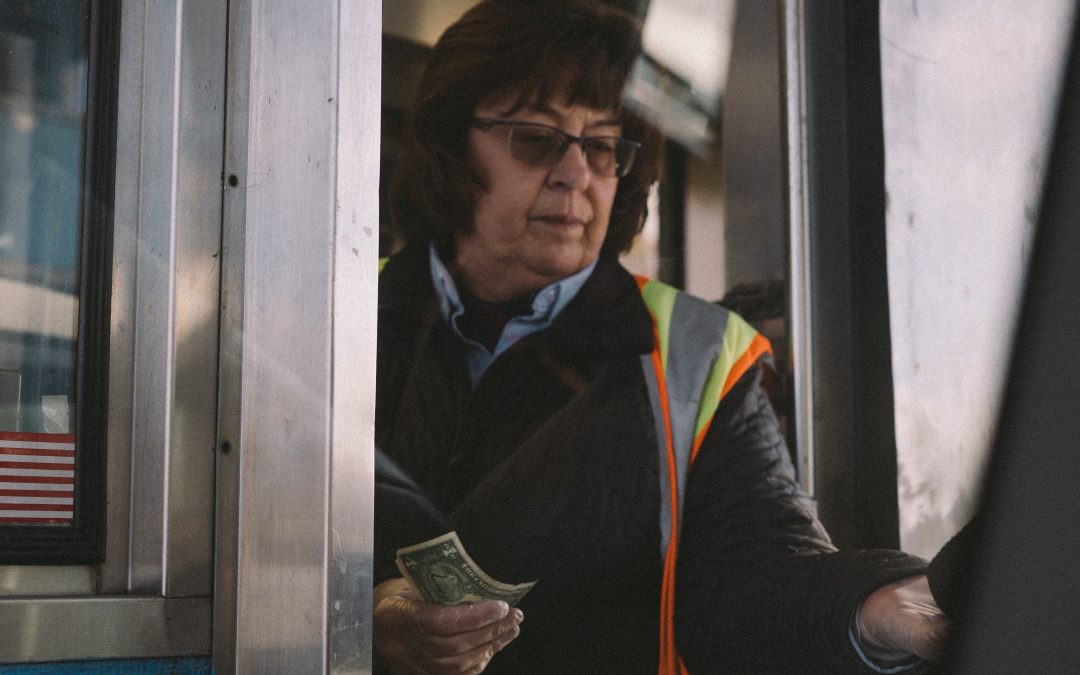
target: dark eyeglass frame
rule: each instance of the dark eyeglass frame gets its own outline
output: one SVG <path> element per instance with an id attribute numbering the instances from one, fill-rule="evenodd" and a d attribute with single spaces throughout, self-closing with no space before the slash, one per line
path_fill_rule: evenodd
<path id="1" fill-rule="evenodd" d="M 511 157 L 528 166 L 551 168 L 559 161 L 572 144 L 579 145 L 591 172 L 598 177 L 611 177 L 622 178 L 632 169 L 637 152 L 641 146 L 640 142 L 618 136 L 603 135 L 575 136 L 554 126 L 537 122 L 481 117 L 472 117 L 471 125 L 485 132 L 497 127 L 507 127 L 511 131 L 507 135 L 507 150 Z M 541 128 L 554 133 L 563 140 L 554 153 L 539 160 L 532 160 L 520 156 L 514 152 L 514 132 L 526 127 Z M 613 170 L 609 173 L 602 168 L 598 170 L 594 165 L 589 151 L 591 142 L 613 142 L 615 143 L 614 152 Z"/>

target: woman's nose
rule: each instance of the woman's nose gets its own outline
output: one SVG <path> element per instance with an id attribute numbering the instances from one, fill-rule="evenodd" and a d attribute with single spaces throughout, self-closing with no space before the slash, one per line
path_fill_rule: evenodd
<path id="1" fill-rule="evenodd" d="M 548 182 L 554 187 L 563 187 L 578 190 L 583 190 L 588 187 L 591 177 L 591 173 L 585 153 L 580 143 L 571 142 L 563 152 L 549 173 Z"/>

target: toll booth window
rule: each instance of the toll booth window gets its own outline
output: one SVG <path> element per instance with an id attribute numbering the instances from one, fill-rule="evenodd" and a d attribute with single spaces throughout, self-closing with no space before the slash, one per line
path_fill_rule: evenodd
<path id="1" fill-rule="evenodd" d="M 104 81 L 96 65 L 100 8 L 91 0 L 6 0 L 0 4 L 0 563 L 89 562 L 100 548 L 104 420 L 102 415 L 104 391 L 90 386 L 104 375 L 102 319 L 87 314 L 107 315 L 107 303 L 100 301 L 108 270 L 104 268 L 102 186 L 95 157 L 105 154 L 98 128 L 91 124 L 101 92 L 90 85 Z"/>

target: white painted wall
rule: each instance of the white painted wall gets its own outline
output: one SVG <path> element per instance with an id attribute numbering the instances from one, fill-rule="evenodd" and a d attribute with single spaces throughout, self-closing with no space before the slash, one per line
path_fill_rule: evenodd
<path id="1" fill-rule="evenodd" d="M 1073 0 L 969 0 L 957 1 L 881 0 L 881 32 L 886 163 L 888 264 L 898 454 L 901 544 L 905 550 L 930 558 L 966 521 L 976 505 L 987 451 L 993 436 L 1046 161 L 1062 65 L 1074 4 Z"/>

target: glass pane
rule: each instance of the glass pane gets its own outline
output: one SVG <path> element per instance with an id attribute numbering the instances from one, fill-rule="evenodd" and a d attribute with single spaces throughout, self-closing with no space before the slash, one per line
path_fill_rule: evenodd
<path id="1" fill-rule="evenodd" d="M 84 163 L 88 59 L 87 48 L 88 0 L 6 0 L 0 4 L 0 524 L 71 524 L 74 488 L 74 407 Z"/>

